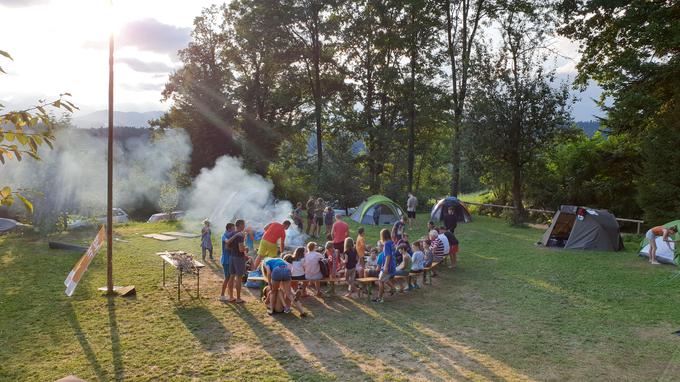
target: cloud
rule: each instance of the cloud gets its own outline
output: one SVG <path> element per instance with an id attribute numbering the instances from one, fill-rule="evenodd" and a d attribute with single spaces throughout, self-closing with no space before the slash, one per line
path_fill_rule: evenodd
<path id="1" fill-rule="evenodd" d="M 117 44 L 122 47 L 127 46 L 134 47 L 140 50 L 175 55 L 178 50 L 186 47 L 190 40 L 191 29 L 162 23 L 155 19 L 151 18 L 142 19 L 130 22 L 122 26 L 118 37 Z"/>
<path id="2" fill-rule="evenodd" d="M 29 7 L 38 5 L 42 5 L 46 4 L 50 2 L 50 0 L 0 0 L 0 6 L 6 6 L 4 7 L 14 8 Z"/>
<path id="3" fill-rule="evenodd" d="M 119 58 L 115 61 L 128 65 L 132 69 L 138 72 L 149 73 L 166 73 L 171 71 L 172 69 L 170 66 L 162 62 L 148 62 L 144 61 L 134 58 Z"/>
<path id="4" fill-rule="evenodd" d="M 154 83 L 138 83 L 136 84 L 123 84 L 122 86 L 125 90 L 136 91 L 152 91 L 160 93 L 164 86 L 163 82 L 162 84 Z"/>

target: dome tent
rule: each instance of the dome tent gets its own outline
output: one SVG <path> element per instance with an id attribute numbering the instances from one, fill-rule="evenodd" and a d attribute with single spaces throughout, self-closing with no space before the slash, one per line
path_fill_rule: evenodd
<path id="1" fill-rule="evenodd" d="M 449 207 L 453 207 L 459 223 L 467 223 L 473 221 L 470 213 L 466 206 L 457 197 L 451 196 L 440 200 L 433 206 L 431 214 L 431 221 L 441 221 L 447 213 Z"/>
<path id="2" fill-rule="evenodd" d="M 364 201 L 356 210 L 351 217 L 354 221 L 361 223 L 359 224 L 375 225 L 392 224 L 401 218 L 404 214 L 403 210 L 392 200 L 382 195 L 373 195 Z"/>
<path id="3" fill-rule="evenodd" d="M 655 257 L 657 261 L 661 263 L 678 265 L 678 256 L 675 251 L 676 247 L 674 242 L 668 243 L 664 242 L 662 237 L 657 237 L 656 240 L 657 249 Z M 649 257 L 650 246 L 647 237 L 642 239 L 639 251 L 639 256 L 644 257 Z M 669 228 L 675 226 L 680 227 L 680 220 L 674 220 L 663 225 L 664 228 Z M 677 240 L 680 238 L 680 234 L 676 234 L 670 239 Z"/>
<path id="4" fill-rule="evenodd" d="M 539 243 L 546 247 L 561 247 L 567 249 L 576 249 L 606 251 L 618 251 L 623 249 L 623 245 L 618 224 L 614 215 L 605 210 L 598 210 L 585 207 L 569 206 L 561 206 L 554 216 L 550 226 Z"/>

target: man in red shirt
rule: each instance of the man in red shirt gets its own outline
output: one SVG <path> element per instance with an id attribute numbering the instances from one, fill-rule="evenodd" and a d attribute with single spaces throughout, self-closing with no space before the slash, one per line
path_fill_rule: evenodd
<path id="1" fill-rule="evenodd" d="M 291 222 L 287 220 L 282 223 L 273 222 L 265 226 L 263 235 L 259 245 L 258 255 L 255 262 L 255 267 L 258 267 L 263 258 L 268 257 L 274 258 L 278 256 L 277 249 L 280 249 L 280 252 L 283 253 L 285 246 L 286 230 L 290 227 Z M 280 242 L 279 248 L 277 248 L 277 242 Z"/>
<path id="2" fill-rule="evenodd" d="M 349 237 L 349 225 L 341 219 L 341 215 L 336 215 L 334 223 L 331 230 L 334 249 L 340 253 L 344 253 L 344 242 L 347 237 Z"/>

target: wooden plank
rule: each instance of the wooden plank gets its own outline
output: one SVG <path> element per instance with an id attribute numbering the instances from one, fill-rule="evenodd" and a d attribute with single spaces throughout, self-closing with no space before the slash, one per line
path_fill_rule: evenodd
<path id="1" fill-rule="evenodd" d="M 161 241 L 170 241 L 177 240 L 177 237 L 169 236 L 161 234 L 146 234 L 142 237 L 149 238 Z"/>
<path id="2" fill-rule="evenodd" d="M 162 232 L 163 235 L 186 238 L 193 238 L 200 237 L 200 234 L 191 233 L 183 232 L 178 232 L 175 231 L 171 232 Z"/>

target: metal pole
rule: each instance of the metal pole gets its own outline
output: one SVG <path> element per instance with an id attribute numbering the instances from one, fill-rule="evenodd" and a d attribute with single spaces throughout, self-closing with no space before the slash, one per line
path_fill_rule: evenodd
<path id="1" fill-rule="evenodd" d="M 113 171 L 113 95 L 114 73 L 114 40 L 113 31 L 110 31 L 109 42 L 109 73 L 108 96 L 108 155 L 107 178 L 107 221 L 106 226 L 107 248 L 107 294 L 113 294 L 112 263 L 112 225 Z M 110 6 L 113 6 L 112 0 L 110 0 Z"/>

